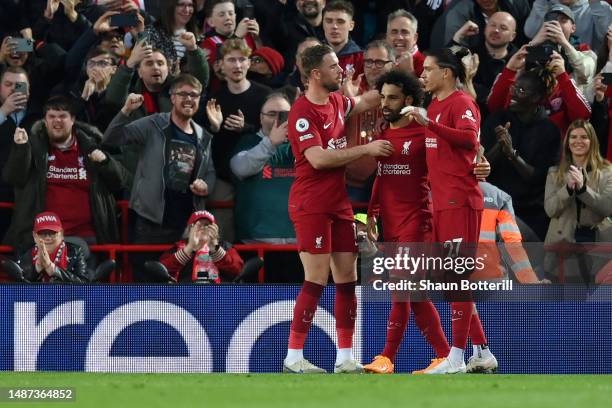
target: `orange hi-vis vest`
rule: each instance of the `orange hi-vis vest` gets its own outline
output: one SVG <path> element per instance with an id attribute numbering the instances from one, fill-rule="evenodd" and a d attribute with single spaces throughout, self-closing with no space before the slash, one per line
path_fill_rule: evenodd
<path id="1" fill-rule="evenodd" d="M 479 182 L 484 198 L 484 203 L 477 256 L 482 258 L 486 268 L 480 270 L 475 270 L 471 277 L 472 280 L 500 279 L 505 278 L 507 274 L 502 262 L 501 248 L 498 243 L 503 241 L 503 249 L 506 254 L 506 262 L 520 283 L 535 283 L 540 282 L 531 265 L 527 254 L 522 245 L 522 237 L 516 222 L 511 198 L 508 194 L 488 182 Z"/>

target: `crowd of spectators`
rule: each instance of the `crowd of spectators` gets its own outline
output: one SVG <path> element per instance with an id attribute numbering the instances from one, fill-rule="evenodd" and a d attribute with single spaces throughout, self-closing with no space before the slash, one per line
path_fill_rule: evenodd
<path id="1" fill-rule="evenodd" d="M 239 0 L 0 0 L 0 202 L 15 203 L 12 209 L 0 208 L 0 235 L 30 267 L 31 280 L 88 280 L 81 264 L 67 269 L 66 256 L 82 256 L 74 244 L 64 242 L 64 237 L 79 237 L 87 244 L 119 243 L 120 215 L 116 200 L 130 200 L 130 244 L 176 244 L 169 253 L 133 255 L 135 281 L 148 281 L 145 260 L 159 259 L 176 281 L 218 281 L 236 278 L 244 261 L 231 245 L 237 243 L 294 244 L 295 236 L 287 211 L 288 192 L 295 176 L 293 155 L 287 140 L 287 112 L 308 85 L 302 72 L 301 55 L 307 47 L 324 43 L 333 47 L 345 76 L 341 92 L 352 97 L 373 91 L 379 77 L 395 68 L 419 77 L 423 69 L 424 51 L 444 47 L 467 47 L 472 52 L 472 93 L 481 110 L 481 143 L 492 170 L 488 182 L 510 195 L 523 240 L 551 243 L 607 240 L 599 231 L 612 214 L 612 102 L 612 0 L 597 0 Z M 375 158 L 364 157 L 346 167 L 347 188 L 353 201 L 368 202 L 377 167 Z M 352 116 L 345 126 L 348 147 L 375 141 L 383 121 L 380 107 Z M 266 259 L 266 266 L 276 281 L 301 281 L 297 255 L 285 254 Z M 233 209 L 207 208 L 210 201 L 234 201 Z M 545 263 L 548 278 L 556 279 L 550 257 Z"/>

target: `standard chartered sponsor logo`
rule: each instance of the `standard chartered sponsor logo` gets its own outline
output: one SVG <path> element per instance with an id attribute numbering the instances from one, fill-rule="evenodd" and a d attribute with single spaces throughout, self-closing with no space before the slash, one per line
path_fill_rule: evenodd
<path id="1" fill-rule="evenodd" d="M 68 167 L 64 168 L 60 168 L 53 165 L 50 165 L 48 169 L 47 176 L 48 179 L 74 180 L 87 180 L 87 170 L 84 168 Z"/>
<path id="2" fill-rule="evenodd" d="M 426 148 L 437 148 L 437 142 L 436 138 L 426 138 L 425 140 L 425 144 Z"/>
<path id="3" fill-rule="evenodd" d="M 411 170 L 409 165 L 407 164 L 383 164 L 382 167 L 381 171 L 383 175 L 409 175 L 411 174 Z"/>

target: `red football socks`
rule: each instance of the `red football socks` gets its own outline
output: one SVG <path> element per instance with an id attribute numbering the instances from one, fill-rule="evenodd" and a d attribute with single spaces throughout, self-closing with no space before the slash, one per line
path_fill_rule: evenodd
<path id="1" fill-rule="evenodd" d="M 486 345 L 487 341 L 478 313 L 474 311 L 472 315 L 469 332 L 470 337 L 473 345 Z"/>
<path id="2" fill-rule="evenodd" d="M 474 307 L 474 302 L 451 302 L 452 316 L 452 346 L 461 349 L 465 349 L 467 343 L 468 335 L 470 332 L 470 324 Z"/>
<path id="3" fill-rule="evenodd" d="M 303 349 L 304 344 L 321 296 L 324 288 L 324 286 L 309 281 L 305 281 L 298 296 L 295 303 L 293 319 L 291 324 L 288 349 Z"/>
<path id="4" fill-rule="evenodd" d="M 404 333 L 408 323 L 410 314 L 410 302 L 401 302 L 393 301 L 391 309 L 389 314 L 387 326 L 387 336 L 384 350 L 381 354 L 393 361 L 395 358 L 404 336 Z"/>
<path id="5" fill-rule="evenodd" d="M 334 311 L 336 322 L 336 329 L 339 349 L 351 348 L 354 331 L 357 308 L 357 304 L 355 292 L 355 282 L 335 284 L 335 300 Z"/>
<path id="6" fill-rule="evenodd" d="M 440 317 L 438 312 L 434 305 L 431 301 L 424 301 L 422 302 L 411 302 L 410 305 L 414 313 L 415 323 L 421 332 L 422 335 L 431 346 L 436 354 L 437 358 L 443 358 L 449 355 L 450 349 L 448 342 L 442 327 Z"/>

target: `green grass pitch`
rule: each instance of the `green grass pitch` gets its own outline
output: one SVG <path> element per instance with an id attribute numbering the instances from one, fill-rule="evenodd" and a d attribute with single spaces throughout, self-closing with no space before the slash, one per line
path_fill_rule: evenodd
<path id="1" fill-rule="evenodd" d="M 68 403 L 32 402 L 8 403 L 0 401 L 0 406 L 27 407 L 128 407 L 132 408 L 223 407 L 263 407 L 267 408 L 286 407 L 405 407 L 494 408 L 498 407 L 537 408 L 582 407 L 595 408 L 612 406 L 612 375 L 484 375 L 416 376 L 406 374 L 384 375 L 303 375 L 265 374 L 240 375 L 236 374 L 108 374 L 51 372 L 45 373 L 5 373 L 0 373 L 0 388 L 14 387 L 29 388 L 74 387 L 76 400 Z"/>

